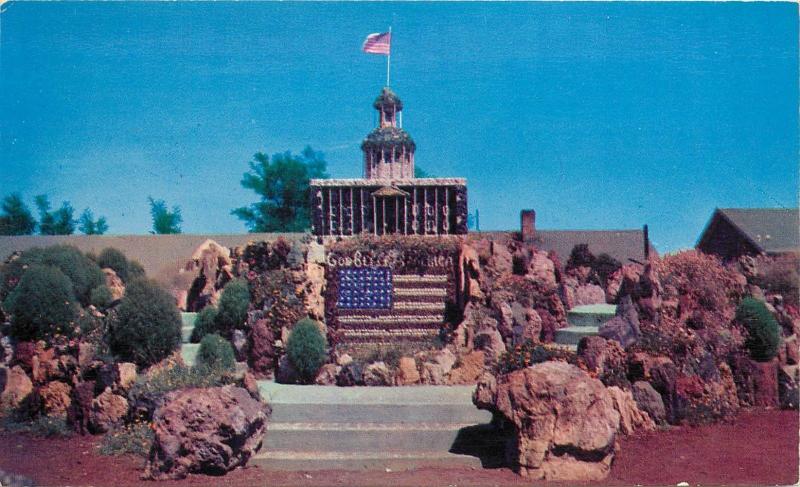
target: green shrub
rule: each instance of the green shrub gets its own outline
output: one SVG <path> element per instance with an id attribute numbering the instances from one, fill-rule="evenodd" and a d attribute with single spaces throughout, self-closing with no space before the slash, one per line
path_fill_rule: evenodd
<path id="1" fill-rule="evenodd" d="M 21 420 L 12 413 L 4 417 L 2 423 L 2 428 L 11 433 L 28 433 L 35 436 L 50 438 L 66 438 L 72 436 L 73 432 L 64 418 L 43 415 L 34 417 L 33 419 Z"/>
<path id="2" fill-rule="evenodd" d="M 90 304 L 94 305 L 97 309 L 106 309 L 112 304 L 114 300 L 111 292 L 109 288 L 105 285 L 101 285 L 91 290 Z"/>
<path id="3" fill-rule="evenodd" d="M 217 334 L 208 334 L 202 340 L 197 354 L 196 361 L 198 367 L 205 367 L 211 370 L 220 371 L 229 371 L 235 369 L 235 356 L 232 344 Z"/>
<path id="4" fill-rule="evenodd" d="M 780 331 L 778 323 L 769 311 L 764 303 L 752 297 L 745 297 L 736 310 L 736 320 L 746 328 L 748 335 L 745 344 L 754 360 L 763 362 L 771 360 L 777 353 L 780 342 Z"/>
<path id="5" fill-rule="evenodd" d="M 105 434 L 100 442 L 99 451 L 101 455 L 115 455 L 133 454 L 147 458 L 154 438 L 154 432 L 147 423 L 136 422 L 120 429 L 114 430 Z"/>
<path id="6" fill-rule="evenodd" d="M 230 336 L 234 330 L 243 326 L 247 318 L 247 313 L 250 301 L 250 295 L 247 281 L 240 279 L 229 282 L 224 288 L 218 304 L 216 322 L 217 328 L 223 336 Z"/>
<path id="7" fill-rule="evenodd" d="M 596 259 L 589 249 L 587 244 L 576 244 L 571 252 L 566 265 L 566 269 L 571 269 L 579 267 L 593 267 Z"/>
<path id="8" fill-rule="evenodd" d="M 217 326 L 216 322 L 217 312 L 216 308 L 212 306 L 206 306 L 197 315 L 190 339 L 190 343 L 199 343 L 206 335 L 217 332 Z"/>
<path id="9" fill-rule="evenodd" d="M 510 350 L 502 354 L 499 359 L 497 365 L 497 372 L 503 374 L 528 367 L 534 364 L 544 362 L 551 358 L 551 354 L 544 348 L 541 345 L 535 344 L 529 339 L 524 342 L 517 345 Z"/>
<path id="10" fill-rule="evenodd" d="M 218 371 L 208 370 L 201 367 L 191 367 L 184 365 L 178 365 L 162 370 L 150 376 L 140 374 L 128 394 L 129 402 L 133 404 L 138 402 L 140 398 L 148 396 L 158 396 L 176 390 L 187 388 L 199 388 L 220 386 L 233 383 L 233 379 L 229 375 L 223 374 Z"/>
<path id="11" fill-rule="evenodd" d="M 63 272 L 54 267 L 35 264 L 28 268 L 17 285 L 4 301 L 4 306 L 11 316 L 11 334 L 19 340 L 49 340 L 56 334 L 71 336 L 74 332 L 77 307 L 74 303 L 73 285 Z"/>
<path id="12" fill-rule="evenodd" d="M 58 268 L 69 278 L 73 286 L 75 296 L 82 305 L 89 305 L 91 290 L 100 285 L 105 283 L 105 276 L 97 264 L 75 247 L 67 245 L 57 245 L 44 248 L 33 248 L 25 251 L 21 257 L 15 261 L 15 265 L 9 269 L 23 275 L 26 267 L 36 264 L 48 265 Z"/>
<path id="13" fill-rule="evenodd" d="M 116 310 L 116 316 L 109 328 L 108 341 L 111 351 L 124 361 L 131 361 L 143 368 L 152 365 L 167 357 L 178 348 L 181 340 L 181 319 L 173 297 L 153 280 L 140 279 L 134 281 L 127 286 L 125 295 Z"/>
<path id="14" fill-rule="evenodd" d="M 131 282 L 136 279 L 145 277 L 145 273 L 143 267 L 137 261 L 129 260 L 120 250 L 110 247 L 102 250 L 96 259 L 97 264 L 102 268 L 110 268 L 114 270 L 118 277 L 125 283 Z"/>
<path id="15" fill-rule="evenodd" d="M 297 323 L 292 330 L 287 341 L 286 348 L 288 358 L 297 371 L 301 379 L 306 382 L 313 381 L 319 369 L 325 362 L 327 357 L 326 352 L 327 342 L 316 322 L 305 317 Z"/>

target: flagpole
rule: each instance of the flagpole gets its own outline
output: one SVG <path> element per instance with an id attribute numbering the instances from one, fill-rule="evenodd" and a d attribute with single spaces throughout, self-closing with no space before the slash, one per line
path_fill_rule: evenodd
<path id="1" fill-rule="evenodd" d="M 389 87 L 390 85 L 390 69 L 391 47 L 391 36 L 392 28 L 390 25 L 389 29 L 390 39 L 390 47 L 389 52 L 387 56 L 387 77 L 386 86 Z"/>

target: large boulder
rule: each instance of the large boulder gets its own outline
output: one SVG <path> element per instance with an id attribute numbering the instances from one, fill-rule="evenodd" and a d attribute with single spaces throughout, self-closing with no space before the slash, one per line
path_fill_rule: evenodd
<path id="1" fill-rule="evenodd" d="M 189 473 L 199 473 L 219 475 L 245 464 L 260 446 L 266 430 L 269 407 L 252 397 L 245 388 L 233 386 L 189 389 L 169 393 L 165 405 L 156 411 L 153 424 L 154 438 L 143 477 L 147 479 L 182 479 Z"/>
<path id="2" fill-rule="evenodd" d="M 92 431 L 98 433 L 106 432 L 121 424 L 124 420 L 128 413 L 128 401 L 123 397 L 112 392 L 111 388 L 107 388 L 101 394 L 92 401 L 92 407 L 89 419 L 89 426 Z"/>
<path id="3" fill-rule="evenodd" d="M 516 437 L 508 457 L 520 474 L 538 479 L 579 481 L 604 479 L 608 475 L 614 454 L 621 415 L 615 408 L 613 398 L 599 380 L 591 378 L 585 371 L 564 362 L 545 362 L 495 378 L 487 373 L 483 376 L 473 396 L 473 402 L 479 407 L 504 416 L 514 427 Z"/>
<path id="4" fill-rule="evenodd" d="M 608 392 L 611 396 L 613 401 L 614 407 L 620 414 L 620 432 L 626 435 L 630 435 L 638 431 L 649 431 L 655 429 L 655 423 L 649 414 L 639 409 L 638 405 L 633 396 L 631 391 L 623 390 L 616 386 L 607 387 Z"/>
<path id="5" fill-rule="evenodd" d="M 656 424 L 661 425 L 666 424 L 666 413 L 662 397 L 648 382 L 642 381 L 636 381 L 632 386 L 632 393 L 633 397 L 636 402 L 639 409 L 647 413 Z"/>
<path id="6" fill-rule="evenodd" d="M 449 384 L 475 384 L 484 371 L 485 367 L 485 354 L 481 351 L 474 351 L 461 357 L 458 366 L 450 371 Z"/>
<path id="7" fill-rule="evenodd" d="M 252 324 L 248 332 L 249 352 L 249 364 L 253 373 L 260 378 L 264 378 L 271 374 L 275 367 L 274 335 L 269 323 L 266 319 L 259 319 Z"/>
<path id="8" fill-rule="evenodd" d="M 336 364 L 330 363 L 328 364 L 324 364 L 320 369 L 314 381 L 315 384 L 320 385 L 335 385 L 337 376 L 341 370 L 342 367 Z"/>
<path id="9" fill-rule="evenodd" d="M 602 287 L 596 284 L 586 284 L 580 285 L 574 290 L 574 306 L 598 304 L 604 304 L 606 301 L 606 294 Z"/>
<path id="10" fill-rule="evenodd" d="M 618 305 L 615 317 L 601 325 L 599 329 L 598 334 L 604 338 L 616 340 L 626 349 L 637 342 L 641 336 L 641 332 L 639 326 L 639 319 L 636 307 L 632 302 L 630 296 L 624 296 Z"/>
<path id="11" fill-rule="evenodd" d="M 5 368 L 0 369 L 0 386 L 2 386 L 2 391 L 0 394 L 0 407 L 14 408 L 18 406 L 30 395 L 33 390 L 33 383 L 22 368 L 18 365 L 9 369 Z"/>
<path id="12" fill-rule="evenodd" d="M 778 374 L 779 366 L 777 358 L 767 362 L 758 362 L 745 355 L 736 355 L 731 360 L 731 366 L 740 405 L 747 406 L 777 407 L 779 403 L 778 390 Z"/>
<path id="13" fill-rule="evenodd" d="M 393 385 L 394 379 L 392 374 L 387 365 L 383 362 L 379 361 L 370 364 L 365 367 L 363 373 L 363 377 L 365 385 L 372 386 L 388 386 Z"/>
<path id="14" fill-rule="evenodd" d="M 53 416 L 66 417 L 68 409 L 71 403 L 71 387 L 63 382 L 56 381 L 52 381 L 39 388 L 38 392 L 44 412 L 48 415 Z"/>
<path id="15" fill-rule="evenodd" d="M 625 387 L 629 385 L 627 378 L 627 365 L 626 354 L 618 342 L 598 336 L 589 336 L 581 339 L 578 344 L 577 351 L 579 362 L 583 364 L 589 372 L 593 373 L 598 378 L 607 386 L 615 385 Z"/>

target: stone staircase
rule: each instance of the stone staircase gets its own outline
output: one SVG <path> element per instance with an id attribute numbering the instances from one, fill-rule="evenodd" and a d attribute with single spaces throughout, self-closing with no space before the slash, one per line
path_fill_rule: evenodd
<path id="1" fill-rule="evenodd" d="M 351 387 L 282 385 L 269 381 L 259 381 L 262 397 L 267 398 L 273 410 L 262 449 L 250 462 L 267 469 L 305 471 L 327 469 L 343 469 L 347 470 L 376 469 L 404 470 L 428 466 L 451 467 L 477 467 L 502 461 L 495 456 L 503 453 L 503 441 L 489 424 L 492 414 L 477 409 L 471 402 L 472 386 Z"/>
<path id="2" fill-rule="evenodd" d="M 577 345 L 582 337 L 597 335 L 600 325 L 614 317 L 616 312 L 616 305 L 602 304 L 576 306 L 568 311 L 567 318 L 569 325 L 568 327 L 557 330 L 554 338 L 557 345 L 573 350 L 577 350 Z"/>
<path id="3" fill-rule="evenodd" d="M 194 326 L 197 315 L 197 313 L 189 312 L 181 312 L 182 324 L 182 334 L 181 355 L 184 361 L 188 365 L 194 365 L 197 352 L 199 348 L 199 344 L 194 344 L 190 343 L 190 339 Z"/>

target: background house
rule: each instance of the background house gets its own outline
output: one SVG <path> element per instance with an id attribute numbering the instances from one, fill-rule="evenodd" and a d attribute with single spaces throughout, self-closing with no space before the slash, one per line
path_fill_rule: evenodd
<path id="1" fill-rule="evenodd" d="M 797 208 L 790 209 L 780 208 L 717 208 L 699 238 L 696 248 L 705 253 L 717 255 L 726 260 L 731 260 L 743 255 L 776 255 L 800 252 L 800 215 Z"/>

